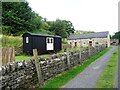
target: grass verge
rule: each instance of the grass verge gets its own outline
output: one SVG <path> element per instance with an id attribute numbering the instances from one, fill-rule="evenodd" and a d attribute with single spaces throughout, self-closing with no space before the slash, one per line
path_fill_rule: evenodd
<path id="1" fill-rule="evenodd" d="M 75 67 L 68 71 L 66 71 L 62 73 L 60 73 L 62 74 L 58 76 L 52 79 L 51 79 L 45 83 L 45 84 L 41 87 L 36 90 L 40 90 L 42 88 L 42 89 L 45 88 L 60 88 L 62 86 L 77 75 L 78 74 L 81 72 L 90 64 L 101 56 L 103 55 L 108 51 L 109 51 L 110 48 L 108 48 L 104 50 L 98 54 L 92 57 L 83 63 Z"/>
<path id="2" fill-rule="evenodd" d="M 16 61 L 25 60 L 33 59 L 35 57 L 33 56 L 32 56 L 24 54 L 19 54 L 21 55 L 16 55 L 15 58 Z M 42 54 L 44 55 L 39 55 L 39 57 L 49 58 L 51 55 L 49 54 Z"/>
<path id="3" fill-rule="evenodd" d="M 114 88 L 115 84 L 116 68 L 117 68 L 118 56 L 118 49 L 116 49 L 111 58 L 110 59 L 110 60 L 102 73 L 96 84 L 96 88 Z"/>
<path id="4" fill-rule="evenodd" d="M 17 56 L 15 56 L 15 60 L 17 61 L 24 60 L 28 60 L 34 58 L 33 56 L 21 55 Z"/>

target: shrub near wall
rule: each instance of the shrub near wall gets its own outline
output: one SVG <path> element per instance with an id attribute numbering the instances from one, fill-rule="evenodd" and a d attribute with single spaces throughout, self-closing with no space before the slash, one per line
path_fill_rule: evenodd
<path id="1" fill-rule="evenodd" d="M 11 36 L 2 35 L 2 37 L 0 37 L 0 39 L 2 42 L 2 47 L 18 47 L 22 46 L 22 37 L 18 36 L 15 37 Z"/>
<path id="2" fill-rule="evenodd" d="M 30 89 L 34 88 L 38 82 L 39 84 L 38 77 L 35 65 L 35 60 L 28 60 L 24 61 L 20 61 L 18 62 L 8 63 L 8 64 L 1 67 L 0 72 L 2 72 L 2 77 L 0 78 L 2 81 L 2 90 L 11 90 L 9 89 L 22 90 Z M 48 60 L 47 60 L 43 58 L 39 58 L 39 61 L 41 72 L 42 77 L 43 81 L 46 81 L 51 78 L 54 77 L 60 73 L 73 67 L 74 66 L 75 66 L 86 60 L 94 55 L 95 55 L 106 48 L 105 46 L 99 46 L 99 47 L 88 49 L 86 49 L 80 52 L 79 51 L 73 52 L 69 52 L 65 54 L 51 56 L 53 57 Z"/>

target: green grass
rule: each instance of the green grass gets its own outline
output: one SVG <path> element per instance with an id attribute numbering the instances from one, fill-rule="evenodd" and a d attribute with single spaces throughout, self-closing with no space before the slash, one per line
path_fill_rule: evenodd
<path id="1" fill-rule="evenodd" d="M 21 55 L 16 55 L 15 58 L 16 61 L 23 60 L 27 60 L 35 58 L 33 57 L 35 56 L 30 56 L 23 54 L 19 54 Z M 48 54 L 45 54 L 37 56 L 40 57 L 48 58 L 52 55 Z"/>
<path id="2" fill-rule="evenodd" d="M 103 55 L 108 51 L 109 51 L 110 48 L 108 48 L 98 54 L 92 57 L 80 65 L 77 66 L 68 71 L 66 71 L 62 73 L 58 76 L 54 78 L 49 80 L 45 83 L 44 84 L 43 86 L 38 89 L 39 90 L 42 88 L 59 88 L 65 84 L 70 80 L 75 77 L 75 76 L 81 72 L 87 67 L 88 67 L 89 63 L 90 64 L 101 56 Z"/>
<path id="3" fill-rule="evenodd" d="M 24 54 L 20 54 L 15 56 L 15 60 L 19 61 L 20 60 L 28 60 L 34 58 L 33 56 L 29 56 Z M 50 58 L 52 56 L 49 54 L 42 54 L 44 55 L 39 55 L 39 57 Z M 60 50 L 60 51 L 56 53 L 60 54 L 63 54 L 64 52 L 64 50 Z M 70 51 L 80 50 L 81 49 L 76 48 L 78 49 L 74 48 L 71 50 Z M 81 48 L 82 51 L 84 49 Z"/>
<path id="4" fill-rule="evenodd" d="M 2 45 L 0 46 L 5 47 L 12 47 L 10 46 L 14 47 L 18 47 L 22 46 L 22 37 L 18 36 L 11 36 L 1 35 L 0 37 L 0 41 L 2 41 Z"/>
<path id="5" fill-rule="evenodd" d="M 21 55 L 17 56 L 15 56 L 15 60 L 17 61 L 22 60 L 28 60 L 33 58 L 33 56 Z"/>
<path id="6" fill-rule="evenodd" d="M 113 54 L 110 60 L 102 73 L 98 81 L 97 80 L 96 88 L 114 88 L 115 84 L 115 79 L 116 73 L 117 69 L 116 71 L 118 59 L 118 48 Z"/>

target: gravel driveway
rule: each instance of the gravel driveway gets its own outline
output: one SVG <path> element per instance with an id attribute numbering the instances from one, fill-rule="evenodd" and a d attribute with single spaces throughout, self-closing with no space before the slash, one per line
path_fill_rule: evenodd
<path id="1" fill-rule="evenodd" d="M 111 48 L 110 51 L 105 54 L 98 59 L 94 62 L 89 65 L 84 71 L 79 74 L 74 78 L 66 84 L 63 86 L 61 87 L 64 88 L 94 88 L 96 84 L 96 82 L 98 79 L 101 73 L 104 69 L 109 60 L 112 55 L 114 51 L 117 47 L 115 46 Z"/>

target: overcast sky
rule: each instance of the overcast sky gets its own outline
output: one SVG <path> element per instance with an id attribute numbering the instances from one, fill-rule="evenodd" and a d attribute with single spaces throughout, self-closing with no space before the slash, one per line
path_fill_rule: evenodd
<path id="1" fill-rule="evenodd" d="M 41 16 L 45 18 L 47 18 L 48 21 L 52 21 L 57 19 L 58 18 L 64 20 L 68 20 L 72 22 L 75 29 L 76 30 L 82 30 L 89 31 L 89 30 L 98 32 L 101 31 L 109 31 L 111 35 L 118 31 L 118 1 L 120 0 L 27 0 L 29 3 L 29 5 L 32 9 L 34 11 L 40 15 Z"/>

